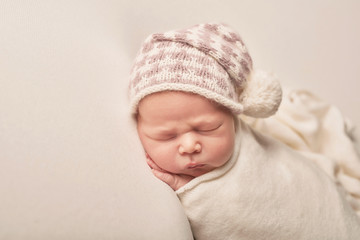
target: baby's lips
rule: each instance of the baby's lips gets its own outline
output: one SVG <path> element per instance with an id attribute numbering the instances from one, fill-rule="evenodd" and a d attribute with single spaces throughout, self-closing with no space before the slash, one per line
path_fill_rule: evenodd
<path id="1" fill-rule="evenodd" d="M 200 168 L 206 165 L 204 164 L 190 163 L 187 165 L 188 170 L 189 169 Z"/>

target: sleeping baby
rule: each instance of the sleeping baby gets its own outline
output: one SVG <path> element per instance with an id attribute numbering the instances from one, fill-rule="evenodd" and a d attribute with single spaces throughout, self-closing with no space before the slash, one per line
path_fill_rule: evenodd
<path id="1" fill-rule="evenodd" d="M 251 58 L 246 47 L 238 34 L 226 24 L 198 24 L 190 28 L 151 35 L 146 39 L 135 60 L 131 75 L 130 86 L 131 109 L 137 123 L 138 134 L 145 151 L 147 162 L 156 177 L 170 186 L 177 194 L 189 219 L 194 236 L 197 240 L 206 239 L 277 239 L 360 239 L 360 221 L 338 187 L 330 177 L 311 161 L 279 141 L 261 134 L 250 127 L 239 118 L 240 114 L 256 118 L 264 118 L 273 115 L 281 104 L 282 92 L 279 83 L 268 73 L 253 70 Z"/>

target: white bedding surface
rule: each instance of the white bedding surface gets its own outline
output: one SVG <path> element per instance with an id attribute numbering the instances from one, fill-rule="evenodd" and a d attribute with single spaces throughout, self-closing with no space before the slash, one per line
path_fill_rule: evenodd
<path id="1" fill-rule="evenodd" d="M 193 239 L 186 217 L 176 196 L 170 189 L 156 181 L 148 169 L 134 125 L 127 112 L 126 88 L 130 59 L 124 54 L 125 48 L 120 31 L 122 4 L 114 2 L 90 1 L 1 1 L 0 6 L 0 180 L 0 239 Z"/>

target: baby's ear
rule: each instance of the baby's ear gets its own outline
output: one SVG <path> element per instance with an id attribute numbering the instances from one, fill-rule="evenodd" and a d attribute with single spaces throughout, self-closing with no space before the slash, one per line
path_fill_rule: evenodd
<path id="1" fill-rule="evenodd" d="M 266 72 L 257 70 L 253 72 L 250 78 L 244 88 L 240 96 L 239 95 L 239 100 L 242 104 L 244 108 L 243 114 L 251 117 L 260 118 L 265 118 L 275 114 L 279 107 L 282 99 L 282 91 L 281 86 L 276 76 L 273 75 Z"/>

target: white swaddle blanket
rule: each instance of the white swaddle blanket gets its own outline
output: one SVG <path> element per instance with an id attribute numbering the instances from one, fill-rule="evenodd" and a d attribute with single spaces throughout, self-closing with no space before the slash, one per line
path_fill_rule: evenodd
<path id="1" fill-rule="evenodd" d="M 360 218 L 360 143 L 356 141 L 355 128 L 349 120 L 344 117 L 338 108 L 320 99 L 308 91 L 302 90 L 286 90 L 279 111 L 275 116 L 266 119 L 242 118 L 247 122 L 255 129 L 262 133 L 277 139 L 292 148 L 298 151 L 313 161 L 323 170 L 336 182 L 340 184 L 345 190 L 346 198 Z"/>
<path id="2" fill-rule="evenodd" d="M 240 120 L 237 135 L 236 149 L 230 161 L 222 167 L 194 179 L 184 186 L 176 191 L 190 222 L 194 236 L 197 240 L 226 239 L 274 239 L 278 240 L 287 239 L 360 239 L 360 222 L 358 217 L 344 197 L 342 186 L 337 185 L 331 177 L 309 158 L 278 141 L 253 131 L 249 126 Z"/>

